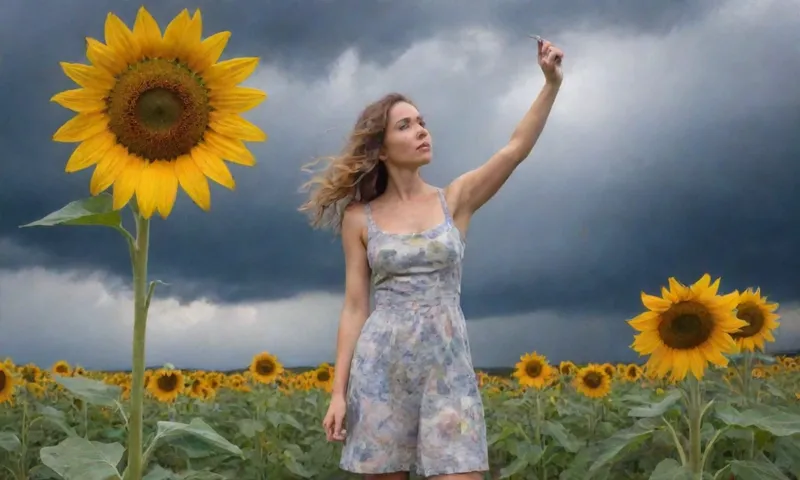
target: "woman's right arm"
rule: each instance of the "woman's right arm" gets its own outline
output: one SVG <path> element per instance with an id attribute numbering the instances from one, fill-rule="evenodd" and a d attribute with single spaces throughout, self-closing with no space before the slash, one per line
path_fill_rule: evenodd
<path id="1" fill-rule="evenodd" d="M 332 396 L 344 399 L 346 394 L 350 370 L 350 366 L 356 343 L 362 328 L 369 314 L 369 288 L 370 274 L 364 237 L 366 222 L 364 211 L 362 206 L 351 205 L 344 212 L 341 232 L 345 261 L 346 272 L 344 301 L 340 319 L 337 340 L 337 348 L 333 389 Z"/>

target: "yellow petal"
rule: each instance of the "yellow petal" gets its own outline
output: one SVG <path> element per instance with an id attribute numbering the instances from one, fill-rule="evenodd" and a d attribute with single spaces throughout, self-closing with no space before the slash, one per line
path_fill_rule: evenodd
<path id="1" fill-rule="evenodd" d="M 203 78 L 210 90 L 218 89 L 228 87 L 232 87 L 246 80 L 255 70 L 259 63 L 259 57 L 244 57 L 242 58 L 236 58 L 217 63 L 211 66 L 208 70 L 203 73 Z"/>
<path id="2" fill-rule="evenodd" d="M 209 116 L 209 127 L 219 134 L 244 141 L 265 141 L 268 137 L 260 128 L 247 120 L 236 114 L 232 114 L 212 111 Z"/>
<path id="3" fill-rule="evenodd" d="M 167 26 L 164 32 L 162 52 L 162 58 L 180 58 L 183 51 L 183 39 L 187 32 L 188 27 L 191 20 L 187 9 L 183 9 Z"/>
<path id="4" fill-rule="evenodd" d="M 157 53 L 160 53 L 161 47 L 163 42 L 160 28 L 155 20 L 143 5 L 138 11 L 134 26 L 133 33 L 135 38 L 141 49 L 141 54 L 148 57 L 155 57 Z"/>
<path id="5" fill-rule="evenodd" d="M 143 218 L 150 219 L 155 210 L 157 199 L 157 193 L 160 186 L 158 183 L 160 178 L 158 171 L 157 162 L 147 162 L 141 172 L 140 180 L 136 188 L 136 194 L 139 210 Z"/>
<path id="6" fill-rule="evenodd" d="M 109 48 L 111 48 L 117 56 L 123 58 L 126 63 L 130 64 L 139 60 L 141 55 L 141 48 L 133 33 L 121 19 L 114 14 L 109 12 L 104 27 L 104 31 L 105 41 Z"/>
<path id="7" fill-rule="evenodd" d="M 633 328 L 641 332 L 655 330 L 659 327 L 659 315 L 657 312 L 647 311 L 628 321 L 628 322 Z"/>
<path id="8" fill-rule="evenodd" d="M 106 109 L 106 95 L 107 91 L 93 89 L 82 88 L 63 91 L 53 96 L 51 101 L 76 112 L 82 113 L 99 112 Z"/>
<path id="9" fill-rule="evenodd" d="M 73 173 L 82 170 L 91 166 L 98 162 L 111 148 L 115 143 L 115 137 L 109 131 L 104 131 L 82 142 L 75 150 L 70 157 L 64 170 L 68 173 Z"/>
<path id="10" fill-rule="evenodd" d="M 114 50 L 94 38 L 86 37 L 86 56 L 93 65 L 102 69 L 114 76 L 120 73 L 127 66 L 123 58 L 115 54 Z"/>
<path id="11" fill-rule="evenodd" d="M 213 108 L 220 111 L 232 113 L 239 113 L 250 110 L 260 104 L 267 98 L 267 94 L 259 89 L 248 87 L 240 87 L 227 88 L 209 92 L 210 103 Z"/>
<path id="12" fill-rule="evenodd" d="M 209 184 L 205 176 L 189 155 L 183 155 L 176 160 L 175 165 L 175 171 L 180 185 L 190 198 L 203 210 L 209 210 L 211 205 Z"/>
<path id="13" fill-rule="evenodd" d="M 97 165 L 90 181 L 90 194 L 97 195 L 112 185 L 120 173 L 126 167 L 129 156 L 127 150 L 119 145 L 115 145 L 103 158 Z"/>
<path id="14" fill-rule="evenodd" d="M 68 121 L 63 125 L 54 133 L 53 140 L 59 142 L 77 142 L 85 140 L 102 132 L 107 129 L 109 120 L 108 116 L 100 112 L 93 112 L 89 113 L 80 113 Z"/>
<path id="15" fill-rule="evenodd" d="M 212 153 L 226 160 L 245 166 L 254 166 L 256 162 L 255 158 L 246 146 L 239 140 L 231 138 L 213 131 L 206 131 L 204 135 L 205 144 Z"/>
<path id="16" fill-rule="evenodd" d="M 204 175 L 219 184 L 231 190 L 235 189 L 235 182 L 228 168 L 221 158 L 209 151 L 207 147 L 201 144 L 191 150 L 191 157 Z"/>
<path id="17" fill-rule="evenodd" d="M 202 41 L 200 47 L 194 52 L 192 52 L 189 64 L 190 68 L 198 73 L 202 74 L 209 68 L 216 63 L 224 50 L 231 35 L 230 31 L 225 31 L 214 34 Z"/>
<path id="18" fill-rule="evenodd" d="M 701 294 L 709 287 L 710 283 L 710 275 L 706 273 L 697 281 L 689 288 L 694 292 L 696 296 L 697 294 Z"/>
<path id="19" fill-rule="evenodd" d="M 158 183 L 158 187 L 156 193 L 156 209 L 162 218 L 166 219 L 171 212 L 175 203 L 177 193 L 178 183 L 177 177 L 175 171 L 174 162 L 168 161 L 155 162 L 158 168 L 156 170 L 159 178 Z"/>
<path id="20" fill-rule="evenodd" d="M 66 76 L 82 87 L 92 89 L 108 91 L 114 86 L 115 80 L 111 74 L 103 70 L 93 66 L 76 63 L 60 62 L 60 65 Z"/>
<path id="21" fill-rule="evenodd" d="M 668 300 L 641 292 L 641 300 L 644 306 L 650 310 L 656 312 L 663 312 L 670 308 L 670 306 L 673 304 Z"/>
<path id="22" fill-rule="evenodd" d="M 142 159 L 130 154 L 125 166 L 117 177 L 113 185 L 113 209 L 118 210 L 125 206 L 130 200 L 135 192 L 141 177 L 141 173 L 147 163 Z"/>

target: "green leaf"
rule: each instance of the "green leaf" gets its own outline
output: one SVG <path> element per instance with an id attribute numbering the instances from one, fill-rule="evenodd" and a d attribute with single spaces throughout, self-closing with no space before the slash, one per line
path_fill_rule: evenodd
<path id="1" fill-rule="evenodd" d="M 600 443 L 600 454 L 590 468 L 588 473 L 593 474 L 609 463 L 620 453 L 625 449 L 637 446 L 651 436 L 656 429 L 656 427 L 652 422 L 640 421 L 630 428 L 620 431 L 609 438 Z"/>
<path id="2" fill-rule="evenodd" d="M 56 426 L 69 436 L 73 436 L 76 437 L 80 435 L 71 427 L 66 419 L 65 413 L 50 406 L 38 405 L 37 408 L 38 412 L 43 420 Z"/>
<path id="3" fill-rule="evenodd" d="M 692 476 L 690 471 L 682 466 L 679 462 L 673 459 L 664 459 L 656 467 L 649 478 L 649 480 L 692 480 Z"/>
<path id="4" fill-rule="evenodd" d="M 156 465 L 149 473 L 144 476 L 142 480 L 172 480 L 176 478 L 174 473 L 158 465 Z"/>
<path id="5" fill-rule="evenodd" d="M 66 480 L 98 480 L 121 479 L 117 467 L 124 452 L 124 447 L 118 443 L 105 444 L 98 442 L 92 442 L 80 437 L 69 437 L 56 446 L 44 447 L 40 449 L 40 458 L 43 463 Z"/>
<path id="6" fill-rule="evenodd" d="M 716 410 L 716 416 L 722 421 L 728 425 L 747 428 L 754 427 L 768 432 L 775 436 L 782 437 L 794 435 L 800 433 L 800 415 L 781 410 L 775 407 L 764 405 L 758 405 L 746 410 L 740 411 L 729 405 L 719 405 Z"/>
<path id="7" fill-rule="evenodd" d="M 269 411 L 265 413 L 267 419 L 274 427 L 278 427 L 281 425 L 289 425 L 301 432 L 305 430 L 301 423 L 294 417 L 288 413 L 277 411 Z"/>
<path id="8" fill-rule="evenodd" d="M 730 470 L 737 480 L 789 480 L 789 478 L 785 475 L 774 465 L 765 459 L 758 461 L 733 461 L 729 464 Z"/>
<path id="9" fill-rule="evenodd" d="M 54 380 L 61 385 L 73 395 L 85 401 L 90 404 L 115 407 L 122 390 L 119 386 L 107 384 L 103 382 L 83 377 L 66 377 L 55 375 Z"/>
<path id="10" fill-rule="evenodd" d="M 679 400 L 681 399 L 681 392 L 675 388 L 669 392 L 661 401 L 647 405 L 633 408 L 628 412 L 628 416 L 633 417 L 645 418 L 656 417 L 660 417 L 668 410 Z"/>
<path id="11" fill-rule="evenodd" d="M 199 418 L 193 418 L 189 424 L 175 422 L 161 421 L 157 422 L 157 432 L 151 443 L 155 445 L 163 440 L 172 444 L 180 443 L 181 438 L 190 437 L 201 441 L 208 446 L 220 450 L 245 458 L 240 448 L 234 445 L 220 435 L 211 427 Z M 197 448 L 197 442 L 191 442 L 193 447 Z"/>
<path id="12" fill-rule="evenodd" d="M 21 447 L 21 443 L 17 435 L 11 432 L 0 432 L 0 449 L 4 450 L 8 452 L 15 452 Z"/>
<path id="13" fill-rule="evenodd" d="M 538 445 L 533 445 L 526 443 L 518 443 L 514 445 L 516 447 L 515 458 L 510 464 L 500 470 L 500 474 L 499 479 L 507 478 L 526 470 L 530 466 L 537 464 L 541 458 L 544 452 Z"/>
<path id="14" fill-rule="evenodd" d="M 292 473 L 303 478 L 312 478 L 316 477 L 316 473 L 303 466 L 302 462 L 299 462 L 297 456 L 298 452 L 292 450 L 300 450 L 300 455 L 303 452 L 295 445 L 289 445 L 289 447 L 295 447 L 294 449 L 288 448 L 283 452 L 283 465 Z"/>
<path id="15" fill-rule="evenodd" d="M 577 452 L 581 446 L 581 442 L 568 432 L 562 424 L 549 421 L 545 421 L 542 426 L 542 433 L 551 437 L 566 450 L 571 453 Z"/>
<path id="16" fill-rule="evenodd" d="M 74 225 L 91 225 L 106 226 L 114 228 L 121 228 L 122 224 L 121 212 L 113 210 L 112 206 L 113 202 L 112 196 L 107 194 L 102 194 L 97 196 L 71 202 L 59 210 L 51 213 L 41 219 L 22 226 L 20 228 L 39 226 Z"/>
<path id="17" fill-rule="evenodd" d="M 793 472 L 800 472 L 800 436 L 796 437 L 781 437 L 776 440 L 774 446 L 775 464 L 785 470 Z"/>
<path id="18" fill-rule="evenodd" d="M 237 421 L 240 433 L 244 436 L 248 438 L 253 438 L 259 433 L 264 432 L 265 426 L 260 422 L 255 420 L 249 419 L 242 419 Z"/>

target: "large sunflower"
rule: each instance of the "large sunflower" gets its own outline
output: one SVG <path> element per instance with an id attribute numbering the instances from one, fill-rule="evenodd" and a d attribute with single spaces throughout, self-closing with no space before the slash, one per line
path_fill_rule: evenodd
<path id="1" fill-rule="evenodd" d="M 275 356 L 267 352 L 263 352 L 253 357 L 250 367 L 250 371 L 254 379 L 255 380 L 261 383 L 274 383 L 284 371 L 283 367 Z"/>
<path id="2" fill-rule="evenodd" d="M 154 373 L 148 385 L 148 389 L 153 396 L 161 402 L 167 403 L 172 402 L 183 392 L 185 387 L 183 374 L 180 370 L 174 369 L 160 369 Z"/>
<path id="3" fill-rule="evenodd" d="M 11 370 L 0 364 L 0 404 L 11 401 L 14 393 L 15 384 L 15 380 L 12 374 Z"/>
<path id="4" fill-rule="evenodd" d="M 333 387 L 334 375 L 334 367 L 326 363 L 322 363 L 313 373 L 312 377 L 314 386 L 327 392 L 331 392 Z"/>
<path id="5" fill-rule="evenodd" d="M 777 320 L 780 316 L 773 312 L 780 306 L 776 303 L 767 303 L 767 297 L 762 297 L 759 289 L 753 290 L 749 288 L 740 295 L 736 314 L 738 318 L 745 321 L 747 325 L 737 332 L 733 332 L 732 336 L 741 350 L 749 351 L 764 350 L 765 341 L 773 342 L 776 340 L 771 332 L 781 324 Z"/>
<path id="6" fill-rule="evenodd" d="M 521 385 L 540 389 L 547 385 L 553 372 L 553 367 L 550 366 L 545 357 L 534 352 L 521 356 L 520 361 L 516 365 L 516 369 L 512 376 L 516 377 Z"/>
<path id="7" fill-rule="evenodd" d="M 607 374 L 606 369 L 601 366 L 593 364 L 590 364 L 579 370 L 573 382 L 577 391 L 586 396 L 592 398 L 602 398 L 606 396 L 610 393 L 611 385 L 611 377 Z"/>
<path id="8" fill-rule="evenodd" d="M 205 39 L 201 39 L 202 21 L 199 9 L 191 17 L 185 9 L 168 24 L 162 35 L 159 25 L 145 8 L 141 6 L 132 31 L 115 14 L 109 13 L 105 23 L 105 44 L 93 38 L 86 38 L 87 57 L 91 65 L 61 62 L 65 74 L 82 88 L 61 92 L 50 100 L 78 113 L 53 135 L 55 142 L 81 142 L 66 163 L 66 172 L 75 172 L 96 165 L 90 184 L 90 194 L 96 195 L 113 185 L 113 207 L 119 210 L 135 195 L 140 212 L 147 219 L 156 211 L 165 219 L 172 210 L 179 185 L 201 209 L 210 209 L 210 192 L 207 178 L 233 190 L 235 183 L 224 160 L 251 167 L 256 160 L 242 141 L 265 141 L 266 134 L 239 115 L 261 103 L 267 97 L 263 91 L 237 85 L 251 75 L 258 63 L 258 58 L 239 58 L 217 62 L 230 36 L 230 32 L 220 32 Z"/>
<path id="9" fill-rule="evenodd" d="M 654 369 L 661 378 L 671 371 L 671 381 L 683 380 L 690 370 L 697 379 L 701 379 L 709 362 L 719 366 L 727 366 L 728 360 L 723 354 L 736 352 L 736 344 L 731 335 L 748 323 L 736 317 L 734 310 L 739 300 L 738 290 L 723 296 L 717 295 L 720 279 L 712 283 L 709 275 L 705 274 L 690 287 L 684 286 L 674 278 L 669 279 L 669 290 L 662 287 L 662 297 L 648 295 L 642 292 L 641 297 L 643 304 L 648 310 L 628 322 L 635 329 L 642 333 L 636 334 L 631 348 L 641 355 L 650 355 L 646 365 Z"/>

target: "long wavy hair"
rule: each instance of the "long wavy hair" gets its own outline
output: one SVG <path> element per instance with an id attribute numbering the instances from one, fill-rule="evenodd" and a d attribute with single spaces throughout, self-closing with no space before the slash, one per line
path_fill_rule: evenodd
<path id="1" fill-rule="evenodd" d="M 396 103 L 405 102 L 414 105 L 406 96 L 398 93 L 390 93 L 367 106 L 360 115 L 341 153 L 336 156 L 321 158 L 304 167 L 305 171 L 317 174 L 301 188 L 311 192 L 307 201 L 298 210 L 308 213 L 314 228 L 331 228 L 335 233 L 340 233 L 343 214 L 347 206 L 352 202 L 367 203 L 384 193 L 388 183 L 388 171 L 384 162 L 378 158 L 384 142 L 389 112 Z M 327 167 L 316 172 L 310 167 L 326 161 Z"/>

